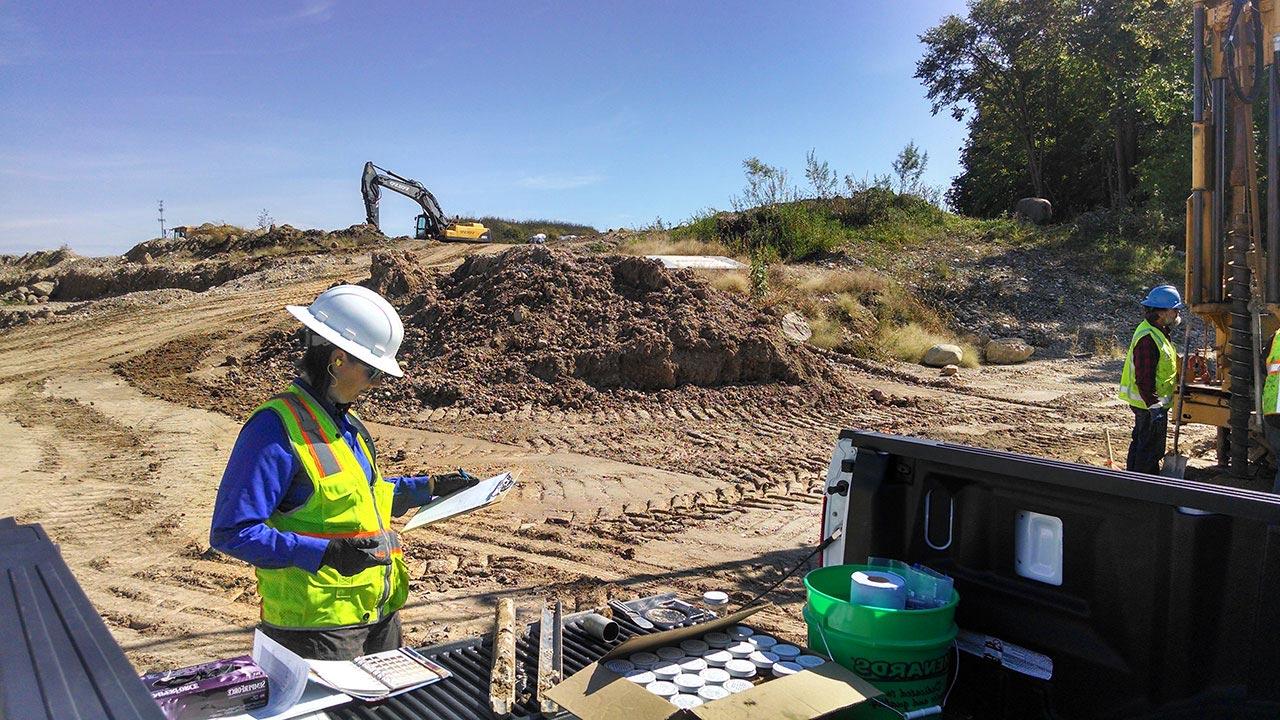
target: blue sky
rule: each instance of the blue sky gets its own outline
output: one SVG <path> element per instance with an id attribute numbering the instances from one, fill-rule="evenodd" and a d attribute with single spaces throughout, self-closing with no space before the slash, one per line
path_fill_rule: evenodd
<path id="1" fill-rule="evenodd" d="M 744 185 L 740 161 L 751 154 L 786 169 L 803 183 L 804 156 L 811 147 L 839 171 L 857 176 L 886 171 L 898 150 L 912 138 L 931 156 L 925 180 L 943 187 L 956 172 L 965 128 L 945 114 L 931 117 L 923 89 L 912 76 L 921 49 L 916 36 L 948 14 L 963 12 L 963 0 L 915 0 L 788 3 L 612 2 L 347 2 L 339 0 L 280 0 L 276 2 L 0 2 L 0 254 L 68 245 L 85 254 L 114 254 L 158 234 L 155 201 L 164 198 L 169 226 L 218 220 L 253 227 L 260 210 L 297 227 L 341 228 L 364 220 L 358 177 L 366 159 L 422 182 L 435 193 L 447 214 L 576 220 L 604 229 L 682 220 L 707 207 L 725 208 Z M 406 198 L 384 192 L 381 220 L 388 234 L 410 234 L 417 206 Z"/>

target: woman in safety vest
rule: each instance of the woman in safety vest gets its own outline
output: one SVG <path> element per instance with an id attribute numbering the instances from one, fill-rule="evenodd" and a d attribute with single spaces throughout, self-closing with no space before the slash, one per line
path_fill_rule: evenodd
<path id="1" fill-rule="evenodd" d="M 1161 285 L 1152 289 L 1141 303 L 1145 317 L 1134 332 L 1124 363 L 1118 396 L 1132 406 L 1135 423 L 1126 463 L 1126 470 L 1159 475 L 1159 462 L 1165 451 L 1168 410 L 1175 392 L 1178 358 L 1169 334 L 1181 323 L 1179 311 L 1183 306 L 1178 290 L 1173 285 Z"/>
<path id="2" fill-rule="evenodd" d="M 209 538 L 213 548 L 255 565 L 261 602 L 261 631 L 305 658 L 332 660 L 345 659 L 401 646 L 399 613 L 408 593 L 408 575 L 391 519 L 431 499 L 475 484 L 468 474 L 383 478 L 372 438 L 351 407 L 363 392 L 380 384 L 383 375 L 404 376 L 395 358 L 405 331 L 395 309 L 377 293 L 361 286 L 341 285 L 322 292 L 309 307 L 286 307 L 304 325 L 305 353 L 299 364 L 300 375 L 286 390 L 258 407 L 242 428 L 219 486 Z"/>

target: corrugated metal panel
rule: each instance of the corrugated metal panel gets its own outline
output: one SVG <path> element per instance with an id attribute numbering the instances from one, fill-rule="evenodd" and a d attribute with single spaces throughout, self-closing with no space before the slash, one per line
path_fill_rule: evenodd
<path id="1" fill-rule="evenodd" d="M 163 720 L 163 716 L 53 544 L 39 525 L 18 526 L 11 518 L 0 519 L 0 627 L 4 627 L 4 641 L 0 643 L 0 719 L 17 720 Z"/>

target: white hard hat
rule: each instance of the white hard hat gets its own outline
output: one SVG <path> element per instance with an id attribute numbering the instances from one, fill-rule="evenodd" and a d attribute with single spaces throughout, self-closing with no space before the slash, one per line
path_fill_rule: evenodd
<path id="1" fill-rule="evenodd" d="M 357 359 L 393 377 L 403 377 L 403 373 L 395 358 L 404 336 L 403 324 L 395 309 L 379 294 L 365 287 L 354 285 L 339 285 L 324 291 L 307 307 L 291 305 L 285 308 L 314 333 Z"/>

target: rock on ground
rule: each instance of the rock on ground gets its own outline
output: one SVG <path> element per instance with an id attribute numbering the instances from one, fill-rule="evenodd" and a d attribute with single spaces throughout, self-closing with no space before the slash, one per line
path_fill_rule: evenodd
<path id="1" fill-rule="evenodd" d="M 986 362 L 993 364 L 1014 364 L 1025 362 L 1034 352 L 1034 348 L 1023 340 L 1019 338 L 1000 338 L 989 341 L 985 347 L 984 352 Z"/>
<path id="2" fill-rule="evenodd" d="M 950 344 L 939 344 L 931 347 L 924 355 L 921 361 L 924 365 L 941 368 L 950 365 L 959 365 L 963 360 L 963 351 L 960 347 Z"/>

